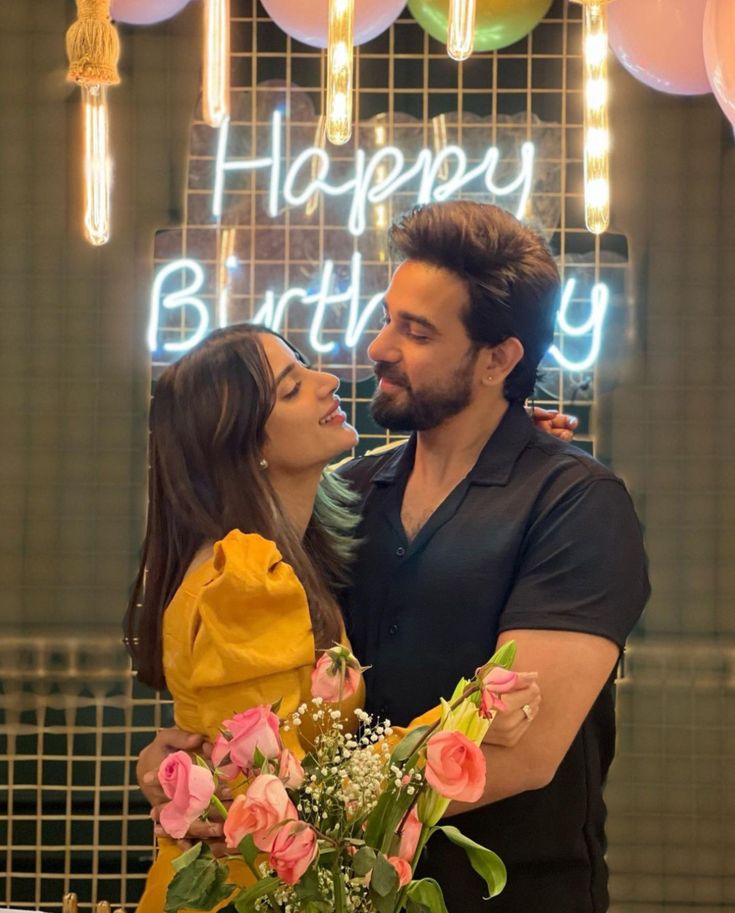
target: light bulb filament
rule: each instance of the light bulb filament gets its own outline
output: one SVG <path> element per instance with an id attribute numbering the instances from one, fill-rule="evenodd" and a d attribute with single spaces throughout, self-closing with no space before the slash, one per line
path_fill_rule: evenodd
<path id="1" fill-rule="evenodd" d="M 448 18 L 448 28 L 447 51 L 450 57 L 458 61 L 464 60 L 471 56 L 474 45 L 474 37 L 476 22 L 476 0 L 450 0 Z"/>
<path id="2" fill-rule="evenodd" d="M 346 143 L 350 139 L 352 127 L 353 48 L 354 0 L 330 0 L 327 60 L 327 93 L 326 134 L 330 142 L 339 145 Z"/>
<path id="3" fill-rule="evenodd" d="M 220 127 L 229 113 L 229 103 L 230 81 L 229 77 L 230 55 L 230 0 L 204 0 L 203 71 L 202 101 L 203 117 L 206 123 L 215 128 Z"/>
<path id="4" fill-rule="evenodd" d="M 111 164 L 109 154 L 108 116 L 105 86 L 82 86 L 82 96 L 84 131 L 85 236 L 92 245 L 104 245 L 110 238 L 110 202 Z"/>
<path id="5" fill-rule="evenodd" d="M 610 209 L 609 159 L 610 137 L 608 121 L 607 34 L 607 11 L 606 2 L 586 2 L 583 7 L 584 103 L 584 171 L 585 219 L 588 230 L 595 234 L 602 234 L 609 227 Z"/>

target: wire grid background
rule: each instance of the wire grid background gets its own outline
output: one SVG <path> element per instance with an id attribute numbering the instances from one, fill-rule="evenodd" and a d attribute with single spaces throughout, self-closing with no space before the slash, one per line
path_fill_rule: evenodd
<path id="1" fill-rule="evenodd" d="M 582 112 L 581 21 L 579 7 L 559 1 L 526 39 L 501 52 L 478 54 L 461 66 L 448 59 L 445 48 L 427 35 L 405 12 L 385 34 L 356 49 L 353 138 L 344 148 L 325 144 L 331 160 L 328 182 L 337 185 L 353 175 L 356 149 L 371 153 L 384 144 L 397 144 L 411 164 L 420 148 L 441 148 L 441 141 L 466 146 L 470 166 L 479 162 L 489 145 L 499 145 L 501 156 L 496 182 L 502 185 L 518 175 L 520 143 L 534 140 L 542 179 L 536 181 L 525 215 L 529 223 L 543 230 L 565 274 L 572 266 L 578 281 L 569 316 L 578 325 L 589 316 L 591 283 L 605 281 L 612 290 L 612 308 L 623 322 L 627 258 L 625 238 L 611 234 L 596 239 L 585 230 L 582 187 Z M 196 294 L 207 306 L 211 326 L 217 325 L 223 291 L 227 323 L 253 318 L 263 303 L 266 288 L 279 292 L 298 285 L 313 293 L 318 285 L 318 272 L 327 257 L 334 262 L 336 290 L 350 287 L 350 258 L 355 250 L 362 254 L 364 267 L 359 306 L 388 285 L 390 266 L 385 230 L 393 217 L 416 202 L 415 182 L 369 210 L 366 232 L 356 239 L 345 230 L 349 203 L 317 193 L 303 208 L 281 206 L 275 219 L 267 214 L 268 175 L 254 171 L 226 177 L 222 220 L 211 215 L 217 133 L 204 124 L 198 107 L 192 123 L 184 218 L 181 228 L 156 233 L 154 269 L 183 257 L 196 259 L 205 269 L 204 287 Z M 283 170 L 306 146 L 324 145 L 322 112 L 325 54 L 289 39 L 252 0 L 232 4 L 232 119 L 226 158 L 256 158 L 270 155 L 270 122 L 274 108 L 284 111 L 282 162 Z M 341 395 L 351 421 L 361 433 L 361 453 L 392 438 L 372 423 L 367 408 L 372 390 L 367 344 L 380 328 L 377 308 L 354 351 L 344 345 L 338 314 L 328 312 L 321 338 L 335 346 L 331 354 L 312 357 L 319 367 L 337 372 L 342 380 Z M 579 443 L 592 451 L 595 433 L 590 410 L 596 394 L 593 372 L 571 373 L 548 359 L 535 397 L 538 404 L 574 412 L 580 419 Z M 196 325 L 193 310 L 182 306 L 159 314 L 158 348 L 153 357 L 154 375 L 177 354 L 163 351 L 162 345 L 192 339 Z M 311 357 L 306 322 L 312 318 L 307 307 L 293 303 L 280 328 Z M 568 357 L 577 358 L 590 351 L 591 333 L 577 339 L 557 332 L 556 344 Z M 165 292 L 181 291 L 193 276 L 186 271 L 166 285 Z M 493 200 L 469 186 L 462 198 Z M 513 209 L 518 197 L 496 201 Z M 233 271 L 225 266 L 233 254 L 239 266 Z"/>
<path id="2" fill-rule="evenodd" d="M 131 906 L 138 896 L 152 852 L 149 812 L 133 781 L 132 761 L 157 728 L 171 721 L 170 705 L 136 686 L 116 635 L 93 639 L 5 639 L 2 646 L 3 666 L 1 772 L 8 799 L 0 813 L 0 851 L 5 856 L 4 902 L 26 908 L 58 909 L 65 891 L 77 891 L 83 909 L 102 899 Z M 563 265 L 579 257 L 591 276 L 622 289 L 625 260 L 613 235 L 600 243 L 584 230 L 581 188 L 582 121 L 579 8 L 559 1 L 530 36 L 507 50 L 480 55 L 459 66 L 405 14 L 382 36 L 357 50 L 355 145 L 367 137 L 377 115 L 384 115 L 388 134 L 400 127 L 402 114 L 415 117 L 426 144 L 430 119 L 456 113 L 458 133 L 472 125 L 471 116 L 489 118 L 491 143 L 502 117 L 515 119 L 523 139 L 532 135 L 536 117 L 558 132 L 558 186 L 554 193 L 559 219 L 551 228 L 552 244 Z M 255 3 L 233 2 L 233 104 L 264 82 L 298 84 L 311 102 L 313 115 L 320 111 L 324 55 L 286 38 Z M 284 227 L 262 222 L 252 201 L 241 207 L 235 223 L 243 245 L 244 285 L 232 288 L 233 316 L 250 316 L 261 299 L 262 285 L 277 273 L 285 286 L 294 284 L 294 271 L 305 265 L 292 256 L 291 242 L 306 229 L 292 210 L 284 216 Z M 160 233 L 156 244 L 156 266 L 172 256 L 195 255 L 215 273 L 223 236 L 202 208 L 203 194 L 191 183 L 211 179 L 211 135 L 209 155 L 198 155 L 194 141 L 206 128 L 194 119 L 185 223 L 179 233 Z M 575 412 L 581 419 L 580 443 L 593 447 L 594 377 L 575 377 L 549 367 L 538 402 Z M 354 357 L 349 364 L 340 364 L 343 400 L 367 448 L 385 442 L 386 434 L 372 424 L 367 413 L 369 364 Z M 320 202 L 316 260 L 331 253 L 338 268 L 348 263 L 351 250 L 326 249 L 330 241 L 329 210 Z M 371 248 L 375 265 L 386 269 L 377 232 L 359 242 Z M 304 328 L 285 324 L 286 333 L 297 336 Z M 172 331 L 185 335 L 191 329 L 182 323 Z M 257 132 L 257 122 L 242 123 Z"/>

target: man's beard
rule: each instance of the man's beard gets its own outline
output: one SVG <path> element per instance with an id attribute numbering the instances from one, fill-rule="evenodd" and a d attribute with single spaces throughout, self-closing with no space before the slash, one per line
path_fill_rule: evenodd
<path id="1" fill-rule="evenodd" d="M 467 359 L 449 377 L 443 387 L 416 391 L 409 384 L 407 378 L 385 363 L 377 363 L 374 369 L 378 378 L 384 378 L 404 389 L 402 394 L 395 395 L 376 390 L 370 405 L 371 416 L 381 426 L 392 431 L 426 431 L 435 428 L 467 407 L 472 399 L 472 377 L 476 354 L 472 351 Z"/>

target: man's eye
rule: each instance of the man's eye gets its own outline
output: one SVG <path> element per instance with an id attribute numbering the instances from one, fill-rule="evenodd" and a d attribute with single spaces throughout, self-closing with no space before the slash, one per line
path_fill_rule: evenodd
<path id="1" fill-rule="evenodd" d="M 429 340 L 428 336 L 418 333 L 417 333 L 409 329 L 406 331 L 406 335 L 414 341 L 425 342 Z"/>
<path id="2" fill-rule="evenodd" d="M 383 313 L 381 317 L 381 325 L 385 326 L 389 324 L 390 323 L 390 319 L 387 313 Z"/>

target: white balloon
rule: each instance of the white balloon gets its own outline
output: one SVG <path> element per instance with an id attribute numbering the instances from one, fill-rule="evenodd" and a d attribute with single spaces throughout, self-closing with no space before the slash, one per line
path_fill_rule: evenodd
<path id="1" fill-rule="evenodd" d="M 190 0 L 111 0 L 111 18 L 116 22 L 137 25 L 147 25 L 157 23 L 173 17 L 187 5 Z"/>

